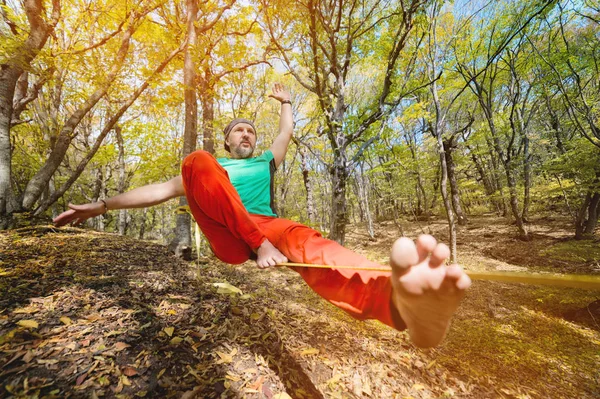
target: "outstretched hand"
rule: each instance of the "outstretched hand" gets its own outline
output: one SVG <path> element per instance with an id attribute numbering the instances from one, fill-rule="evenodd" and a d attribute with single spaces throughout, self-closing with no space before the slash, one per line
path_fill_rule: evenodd
<path id="1" fill-rule="evenodd" d="M 62 213 L 52 220 L 56 226 L 63 226 L 72 222 L 75 225 L 79 225 L 89 218 L 104 214 L 104 204 L 101 202 L 95 202 L 82 205 L 77 205 L 69 204 L 68 206 L 70 209 Z"/>
<path id="2" fill-rule="evenodd" d="M 279 101 L 280 102 L 286 101 L 290 101 L 291 97 L 290 93 L 289 91 L 285 89 L 283 85 L 279 83 L 275 83 L 273 88 L 272 90 L 272 94 L 268 96 Z"/>

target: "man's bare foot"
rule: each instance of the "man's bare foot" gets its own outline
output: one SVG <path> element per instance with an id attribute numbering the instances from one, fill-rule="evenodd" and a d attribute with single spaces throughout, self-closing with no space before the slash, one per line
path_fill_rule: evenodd
<path id="1" fill-rule="evenodd" d="M 257 258 L 256 263 L 259 268 L 265 268 L 269 267 L 274 266 L 281 263 L 285 263 L 288 261 L 287 257 L 280 252 L 276 247 L 271 244 L 269 240 L 265 239 L 261 245 L 257 250 Z"/>
<path id="2" fill-rule="evenodd" d="M 423 347 L 432 347 L 438 345 L 446 334 L 450 320 L 466 290 L 471 284 L 471 280 L 458 265 L 445 266 L 445 261 L 450 255 L 449 248 L 444 244 L 438 244 L 434 237 L 427 235 L 421 235 L 417 240 L 416 244 L 408 238 L 400 238 L 394 244 L 391 252 L 390 263 L 392 270 L 393 300 L 402 318 L 406 322 L 411 339 L 416 346 Z"/>

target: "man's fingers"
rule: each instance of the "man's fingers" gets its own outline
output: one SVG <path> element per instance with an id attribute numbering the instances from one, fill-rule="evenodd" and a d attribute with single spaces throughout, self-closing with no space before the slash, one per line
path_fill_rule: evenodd
<path id="1" fill-rule="evenodd" d="M 53 221 L 57 226 L 61 226 L 69 223 L 75 218 L 74 213 L 75 215 L 75 211 L 71 210 L 64 212 L 55 218 Z"/>

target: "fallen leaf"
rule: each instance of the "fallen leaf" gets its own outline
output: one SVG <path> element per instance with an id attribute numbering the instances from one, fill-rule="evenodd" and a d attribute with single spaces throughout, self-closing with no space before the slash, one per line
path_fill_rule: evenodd
<path id="1" fill-rule="evenodd" d="M 24 355 L 22 360 L 26 363 L 29 363 L 34 357 L 33 351 L 32 350 L 28 350 L 26 354 Z"/>
<path id="2" fill-rule="evenodd" d="M 37 329 L 38 327 L 38 323 L 34 320 L 20 320 L 20 321 L 16 323 L 21 326 L 26 328 L 30 328 Z"/>
<path id="3" fill-rule="evenodd" d="M 65 316 L 61 317 L 60 316 L 60 321 L 64 324 L 68 326 L 72 324 L 72 320 L 68 317 Z"/>
<path id="4" fill-rule="evenodd" d="M 255 382 L 255 383 L 249 386 L 250 389 L 256 390 L 260 392 L 262 390 L 262 386 L 265 379 L 265 378 L 266 377 L 261 375 Z"/>
<path id="5" fill-rule="evenodd" d="M 184 340 L 180 337 L 173 337 L 170 341 L 169 343 L 172 345 L 177 345 L 183 341 Z"/>
<path id="6" fill-rule="evenodd" d="M 313 348 L 309 348 L 302 350 L 300 353 L 302 356 L 318 354 L 320 352 L 319 349 Z"/>
<path id="7" fill-rule="evenodd" d="M 162 330 L 170 337 L 172 337 L 172 336 L 174 332 L 174 328 L 172 327 L 166 327 Z"/>
<path id="8" fill-rule="evenodd" d="M 115 350 L 120 351 L 125 349 L 129 347 L 130 347 L 130 345 L 123 342 L 117 342 L 115 345 Z"/>
<path id="9" fill-rule="evenodd" d="M 412 390 L 413 389 L 417 391 L 425 389 L 424 385 L 420 384 L 417 383 L 412 386 Z"/>
<path id="10" fill-rule="evenodd" d="M 213 286 L 217 287 L 217 293 L 224 294 L 234 295 L 235 294 L 243 294 L 242 291 L 238 288 L 228 283 L 213 283 Z"/>
<path id="11" fill-rule="evenodd" d="M 229 363 L 231 363 L 233 360 L 232 356 L 229 355 L 222 352 L 217 351 L 216 353 L 220 358 L 221 359 L 217 360 L 216 364 Z"/>
<path id="12" fill-rule="evenodd" d="M 137 375 L 138 373 L 136 369 L 132 367 L 128 366 L 122 370 L 123 374 L 129 377 Z"/>
<path id="13" fill-rule="evenodd" d="M 272 399 L 292 399 L 287 393 L 283 392 L 277 394 L 275 394 Z"/>

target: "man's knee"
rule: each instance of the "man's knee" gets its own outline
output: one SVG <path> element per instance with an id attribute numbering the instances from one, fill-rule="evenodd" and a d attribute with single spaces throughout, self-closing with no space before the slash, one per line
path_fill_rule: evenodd
<path id="1" fill-rule="evenodd" d="M 213 155 L 206 151 L 202 150 L 197 150 L 184 158 L 182 165 L 182 174 L 184 177 L 189 174 L 195 174 L 210 170 L 219 165 Z"/>

